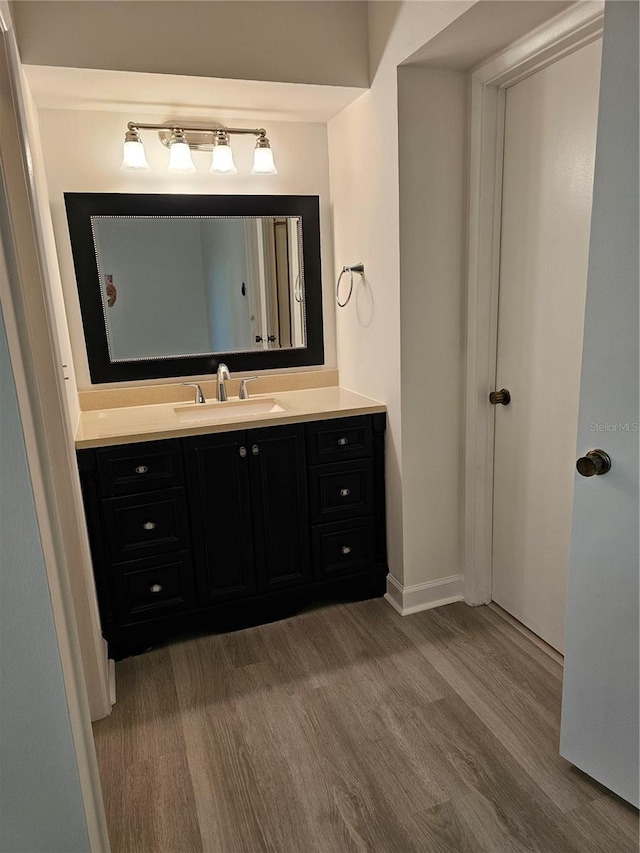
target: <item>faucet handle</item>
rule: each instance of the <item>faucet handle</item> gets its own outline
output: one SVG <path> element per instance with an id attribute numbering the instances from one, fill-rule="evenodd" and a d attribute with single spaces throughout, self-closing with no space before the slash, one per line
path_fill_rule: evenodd
<path id="1" fill-rule="evenodd" d="M 182 385 L 188 387 L 195 387 L 195 403 L 202 404 L 206 403 L 206 399 L 202 391 L 201 386 L 197 383 L 191 383 L 183 382 Z"/>
<path id="2" fill-rule="evenodd" d="M 239 394 L 239 400 L 245 400 L 249 399 L 249 395 L 247 387 L 247 383 L 258 379 L 257 375 L 252 377 L 248 377 L 241 380 Z"/>

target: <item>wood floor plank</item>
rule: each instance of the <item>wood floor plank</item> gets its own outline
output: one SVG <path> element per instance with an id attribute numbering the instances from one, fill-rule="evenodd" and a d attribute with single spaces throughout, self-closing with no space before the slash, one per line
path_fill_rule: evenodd
<path id="1" fill-rule="evenodd" d="M 479 617 L 483 619 L 511 642 L 515 643 L 524 653 L 529 655 L 551 674 L 561 681 L 563 677 L 564 657 L 522 625 L 503 611 L 493 605 L 477 608 Z M 516 631 L 511 630 L 515 625 Z"/>
<path id="2" fill-rule="evenodd" d="M 174 752 L 160 756 L 155 760 L 138 761 L 128 765 L 115 784 L 103 785 L 112 853 L 206 853 L 200 833 L 189 770 L 183 752 Z"/>
<path id="3" fill-rule="evenodd" d="M 383 600 L 315 608 L 293 618 L 239 632 L 188 639 L 117 664 L 118 701 L 110 718 L 94 725 L 113 853 L 444 853 L 626 853 L 637 848 L 637 814 L 558 756 L 561 668 L 507 622 L 498 626 L 485 609 L 456 604 L 402 618 Z"/>
<path id="4" fill-rule="evenodd" d="M 521 768 L 518 762 L 471 710 L 464 700 L 457 698 L 441 700 L 429 706 L 425 722 L 433 731 L 437 731 L 448 745 L 449 757 L 467 786 L 492 804 L 503 828 L 509 832 L 515 849 L 522 847 L 544 853 L 559 851 L 566 853 L 580 853 L 582 847 L 572 837 L 562 813 Z"/>
<path id="5" fill-rule="evenodd" d="M 381 777 L 379 770 L 370 764 L 371 753 L 351 725 L 351 721 L 347 722 L 325 690 L 321 688 L 295 697 L 303 712 L 302 733 L 307 746 L 307 754 L 314 757 L 315 761 L 297 759 L 295 769 L 302 790 L 306 791 L 309 805 L 317 815 L 316 824 L 323 829 L 323 853 L 333 850 L 385 850 L 416 851 L 420 849 L 408 821 L 395 808 L 386 790 L 391 780 Z"/>
<path id="6" fill-rule="evenodd" d="M 556 721 L 560 709 L 562 688 L 561 679 L 549 679 L 547 670 L 541 666 L 540 657 L 535 658 L 524 652 L 518 641 L 521 635 L 514 630 L 508 639 L 494 631 L 475 609 L 464 605 L 444 608 L 434 614 L 431 623 L 432 627 L 441 630 L 448 646 L 467 666 L 472 665 L 477 672 L 485 677 L 496 694 L 502 695 L 506 692 L 516 700 L 520 698 L 528 710 L 534 708 L 541 713 L 547 712 L 547 721 Z"/>
<path id="7" fill-rule="evenodd" d="M 114 772 L 119 773 L 121 757 L 129 764 L 156 758 L 162 754 L 184 750 L 180 712 L 170 654 L 168 649 L 158 649 L 117 663 L 117 701 L 110 716 L 95 723 L 93 729 L 99 761 L 108 767 L 115 756 Z M 110 776 L 111 772 L 107 770 L 105 775 Z"/>
<path id="8" fill-rule="evenodd" d="M 169 650 L 159 649 L 118 663 L 117 668 L 118 699 L 109 717 L 95 723 L 93 729 L 113 853 L 173 853 L 177 850 L 203 851 L 182 729 L 182 722 Z"/>
<path id="9" fill-rule="evenodd" d="M 477 609 L 455 604 L 441 609 L 455 612 L 445 615 L 431 611 L 401 620 L 401 629 L 418 642 L 424 655 L 519 762 L 522 768 L 564 812 L 589 803 L 594 794 L 587 780 L 570 774 L 570 764 L 559 756 L 560 700 L 556 678 L 549 678 L 549 694 L 543 707 L 535 698 L 544 688 L 544 681 L 531 691 L 532 675 L 526 675 L 528 663 L 522 665 L 523 683 L 519 683 L 520 662 L 522 655 L 504 639 L 505 648 L 497 655 L 486 648 L 488 627 L 473 612 Z M 455 610 L 465 609 L 464 618 L 468 622 L 477 618 L 480 626 L 477 634 L 470 628 L 461 629 Z M 505 668 L 502 659 L 503 655 L 512 655 L 511 663 Z M 538 676 L 545 671 L 541 666 Z"/>
<path id="10" fill-rule="evenodd" d="M 265 748 L 265 738 L 255 735 L 272 702 L 280 709 L 287 695 L 264 651 L 259 628 L 251 635 L 255 648 L 249 648 L 245 632 L 201 639 L 186 654 L 184 646 L 175 646 L 172 651 L 176 673 L 188 762 L 192 776 L 201 831 L 206 850 L 214 852 L 295 850 L 300 840 L 295 833 L 299 823 L 283 810 L 285 805 L 295 808 L 295 799 L 287 778 L 287 767 L 278 751 Z M 246 705 L 252 709 L 247 715 L 241 711 Z M 277 798 L 271 797 L 271 786 Z"/>
<path id="11" fill-rule="evenodd" d="M 612 794 L 606 793 L 595 801 L 568 814 L 568 818 L 572 830 L 581 840 L 585 853 L 637 853 L 640 847 L 638 812 Z"/>
<path id="12" fill-rule="evenodd" d="M 477 792 L 471 792 L 463 797 L 436 807 L 424 813 L 421 818 L 426 825 L 434 846 L 444 847 L 448 853 L 525 853 L 530 853 L 532 848 L 526 843 L 516 837 L 505 822 L 500 810 L 493 803 Z"/>

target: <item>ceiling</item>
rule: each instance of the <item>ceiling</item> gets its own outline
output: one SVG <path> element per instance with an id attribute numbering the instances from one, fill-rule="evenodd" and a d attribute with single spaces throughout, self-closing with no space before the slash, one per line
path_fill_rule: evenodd
<path id="1" fill-rule="evenodd" d="M 369 85 L 367 3 L 360 0 L 86 0 L 21 0 L 12 3 L 11 8 L 20 55 L 24 64 L 164 74 L 193 77 L 275 81 L 293 83 L 365 87 Z"/>
<path id="2" fill-rule="evenodd" d="M 164 69 L 160 73 L 138 70 L 75 67 L 63 66 L 61 57 L 54 66 L 29 63 L 27 50 L 25 70 L 36 105 L 41 109 L 68 109 L 125 112 L 140 120 L 147 116 L 186 120 L 265 122 L 270 121 L 326 122 L 368 90 L 363 86 L 328 85 L 324 82 L 273 82 L 268 80 L 172 73 Z M 459 70 L 471 69 L 574 3 L 563 0 L 480 0 L 403 63 L 408 64 Z M 40 43 L 35 37 L 43 28 L 28 18 L 23 24 L 23 40 L 33 42 L 32 53 Z M 230 14 L 254 4 L 235 3 L 194 4 L 198 7 L 225 7 Z M 56 7 L 65 11 L 70 7 L 94 7 L 94 3 L 55 3 L 17 5 Z M 335 7 L 335 3 L 296 3 L 290 7 L 299 11 Z M 363 4 L 348 3 L 343 11 L 360 13 Z M 132 3 L 136 7 L 156 8 L 156 3 Z M 282 4 L 266 3 L 264 7 L 282 11 Z M 92 16 L 86 27 L 96 27 Z M 167 9 L 176 7 L 176 3 L 167 3 Z M 304 17 L 305 27 L 312 23 Z M 187 1 L 184 8 L 194 6 Z"/>
<path id="3" fill-rule="evenodd" d="M 191 119 L 226 120 L 326 122 L 367 90 L 363 88 L 214 78 L 90 69 L 25 65 L 24 68 L 37 108 L 92 110 L 136 113 L 134 117 L 165 114 L 167 119 Z"/>
<path id="4" fill-rule="evenodd" d="M 575 4 L 572 0 L 480 0 L 406 60 L 403 64 L 417 65 L 464 71 L 474 68 L 535 28 Z"/>

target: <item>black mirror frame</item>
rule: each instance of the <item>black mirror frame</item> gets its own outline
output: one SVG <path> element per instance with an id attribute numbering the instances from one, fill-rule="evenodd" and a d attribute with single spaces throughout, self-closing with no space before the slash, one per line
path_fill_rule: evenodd
<path id="1" fill-rule="evenodd" d="M 322 365 L 324 360 L 319 211 L 319 196 L 135 194 L 94 193 L 64 193 L 91 379 L 93 384 L 211 374 L 216 372 L 218 363 L 223 360 L 233 372 Z M 97 215 L 157 216 L 300 216 L 302 220 L 302 234 L 305 287 L 305 311 L 307 344 L 304 348 L 216 354 L 111 362 L 109 354 L 97 264 L 90 218 Z"/>

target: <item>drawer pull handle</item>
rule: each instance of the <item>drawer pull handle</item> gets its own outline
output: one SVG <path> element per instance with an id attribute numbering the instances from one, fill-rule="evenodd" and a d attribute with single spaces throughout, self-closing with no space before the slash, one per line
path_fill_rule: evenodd
<path id="1" fill-rule="evenodd" d="M 350 551 L 352 550 L 350 546 L 345 545 L 341 547 L 341 551 L 343 555 L 347 555 L 352 552 Z"/>
<path id="2" fill-rule="evenodd" d="M 256 444 L 255 443 L 252 447 L 252 454 L 255 456 L 259 455 L 260 451 L 259 446 Z"/>
<path id="3" fill-rule="evenodd" d="M 337 444 L 340 446 L 344 446 L 348 444 L 348 438 L 344 437 L 342 437 L 337 440 Z"/>
<path id="4" fill-rule="evenodd" d="M 247 450 L 246 447 L 242 446 L 239 449 L 239 453 L 240 457 L 245 458 L 247 454 Z"/>
<path id="5" fill-rule="evenodd" d="M 143 524 L 143 528 L 146 530 L 150 531 L 156 528 L 156 524 L 152 521 L 148 521 Z"/>
<path id="6" fill-rule="evenodd" d="M 350 495 L 350 489 L 346 488 L 341 488 L 339 492 L 339 493 L 341 497 L 345 497 Z"/>
<path id="7" fill-rule="evenodd" d="M 140 465 L 135 468 L 135 472 L 140 475 L 144 474 L 148 472 L 148 467 L 144 465 Z"/>
<path id="8" fill-rule="evenodd" d="M 158 593 L 162 591 L 163 587 L 159 584 L 155 583 L 157 584 L 153 584 L 150 588 L 150 592 L 154 593 Z"/>

